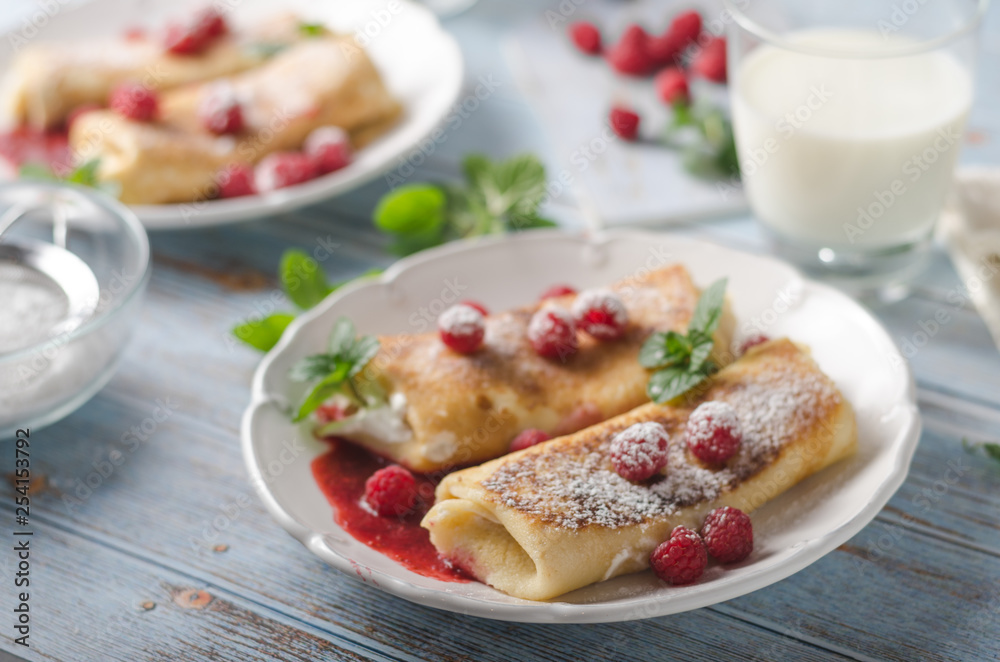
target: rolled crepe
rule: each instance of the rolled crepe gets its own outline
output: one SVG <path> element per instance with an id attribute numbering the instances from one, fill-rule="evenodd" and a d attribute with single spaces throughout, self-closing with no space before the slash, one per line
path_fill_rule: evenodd
<path id="1" fill-rule="evenodd" d="M 94 41 L 40 43 L 29 46 L 17 57 L 5 81 L 3 96 L 6 114 L 15 124 L 26 124 L 41 130 L 60 125 L 72 110 L 86 104 L 105 105 L 113 87 L 127 81 L 138 82 L 154 89 L 167 90 L 178 86 L 238 73 L 258 65 L 276 48 L 287 45 L 299 38 L 298 21 L 289 16 L 280 16 L 264 25 L 218 38 L 204 52 L 194 55 L 175 55 L 166 53 L 158 39 L 147 37 Z"/>
<path id="2" fill-rule="evenodd" d="M 259 67 L 236 76 L 172 90 L 161 95 L 159 122 L 139 122 L 127 120 L 108 110 L 83 114 L 72 126 L 69 143 L 78 160 L 99 159 L 98 176 L 101 181 L 117 183 L 123 203 L 154 204 L 193 201 L 213 195 L 219 171 L 231 163 L 253 164 L 274 151 L 299 149 L 310 131 L 321 126 L 336 125 L 349 132 L 356 147 L 361 136 L 369 139 L 393 124 L 402 110 L 398 102 L 389 94 L 369 57 L 354 45 L 353 38 L 328 35 L 306 39 L 286 49 Z M 240 134 L 215 136 L 202 127 L 198 109 L 206 95 L 218 93 L 221 85 L 241 103 L 245 128 Z"/>
<path id="3" fill-rule="evenodd" d="M 350 419 L 324 427 L 320 432 L 349 439 L 420 472 L 445 471 L 491 459 L 506 453 L 513 438 L 524 429 L 537 428 L 554 435 L 569 433 L 625 412 L 645 402 L 648 373 L 638 362 L 639 348 L 653 331 L 686 330 L 699 294 L 684 266 L 674 265 L 624 279 L 610 288 L 619 294 L 628 312 L 628 326 L 622 339 L 600 342 L 580 332 L 579 352 L 563 361 L 538 356 L 525 335 L 532 315 L 544 304 L 570 308 L 575 294 L 488 317 L 483 348 L 470 355 L 455 354 L 442 343 L 437 333 L 380 337 L 380 350 L 361 376 L 379 380 L 392 406 L 375 410 L 364 410 Z M 729 348 L 733 322 L 727 306 L 715 337 L 717 358 Z"/>
<path id="4" fill-rule="evenodd" d="M 708 511 L 726 505 L 750 512 L 813 473 L 855 452 L 857 432 L 852 408 L 806 353 L 788 340 L 776 340 L 750 350 L 746 356 L 718 373 L 705 393 L 675 407 L 648 404 L 606 422 L 472 468 L 450 474 L 437 486 L 436 503 L 421 522 L 439 552 L 484 582 L 515 597 L 544 601 L 599 581 L 647 568 L 651 552 L 679 524 L 697 530 Z M 741 450 L 722 467 L 706 466 L 691 455 L 684 441 L 685 421 L 698 403 L 710 400 L 728 401 L 737 411 L 743 432 Z M 612 436 L 633 424 L 648 421 L 662 423 L 670 433 L 669 460 L 663 472 L 643 483 L 630 482 L 616 474 L 608 456 Z"/>

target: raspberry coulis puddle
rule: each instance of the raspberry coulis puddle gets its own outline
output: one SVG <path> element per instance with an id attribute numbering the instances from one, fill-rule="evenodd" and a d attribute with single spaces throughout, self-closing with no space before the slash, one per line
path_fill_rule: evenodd
<path id="1" fill-rule="evenodd" d="M 380 517 L 369 512 L 362 504 L 366 479 L 379 469 L 388 466 L 390 462 L 346 441 L 335 438 L 326 438 L 330 450 L 312 461 L 311 467 L 314 478 L 334 510 L 334 521 L 358 541 L 394 560 L 415 573 L 443 581 L 465 582 L 473 580 L 466 573 L 448 564 L 431 544 L 428 531 L 420 527 L 420 522 L 432 504 L 436 481 L 427 476 L 415 473 L 418 497 L 413 511 L 406 517 Z"/>

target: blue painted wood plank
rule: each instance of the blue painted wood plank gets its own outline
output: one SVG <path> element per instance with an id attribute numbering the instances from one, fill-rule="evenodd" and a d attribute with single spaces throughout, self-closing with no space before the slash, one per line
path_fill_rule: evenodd
<path id="1" fill-rule="evenodd" d="M 2 628 L 1 647 L 29 660 L 133 661 L 140 660 L 284 660 L 306 662 L 313 660 L 394 660 L 369 647 L 353 645 L 240 597 L 114 550 L 94 541 L 70 534 L 35 518 L 33 524 L 30 606 L 33 621 L 27 648 L 13 645 L 9 627 Z M 7 613 L 13 608 L 12 596 L 5 592 L 2 602 Z M 2 566 L 0 570 L 5 586 L 11 580 L 10 567 Z"/>

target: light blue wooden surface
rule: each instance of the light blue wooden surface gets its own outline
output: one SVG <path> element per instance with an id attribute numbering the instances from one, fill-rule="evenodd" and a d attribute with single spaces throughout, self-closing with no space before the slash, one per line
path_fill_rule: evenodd
<path id="1" fill-rule="evenodd" d="M 100 394 L 73 416 L 33 436 L 33 468 L 47 479 L 47 488 L 34 498 L 33 648 L 13 647 L 10 627 L 12 554 L 0 551 L 0 647 L 32 660 L 311 660 L 315 659 L 450 660 L 991 660 L 1000 659 L 1000 464 L 962 451 L 960 439 L 1000 439 L 1000 355 L 974 310 L 960 310 L 913 359 L 926 426 L 908 481 L 874 522 L 843 547 L 791 578 L 736 600 L 672 617 L 609 625 L 541 626 L 494 622 L 427 609 L 393 598 L 326 567 L 271 521 L 248 484 L 239 450 L 238 427 L 258 353 L 230 342 L 229 329 L 269 299 L 279 256 L 286 247 L 311 247 L 320 239 L 338 244 L 335 256 L 322 265 L 334 280 L 392 261 L 368 221 L 371 206 L 385 188 L 379 181 L 343 198 L 274 219 L 219 229 L 153 234 L 154 272 L 140 324 L 119 373 Z M 499 157 L 527 150 L 548 153 L 544 138 L 500 58 L 500 40 L 515 11 L 542 11 L 541 7 L 484 0 L 470 13 L 447 22 L 466 52 L 470 88 L 479 75 L 492 73 L 503 82 L 497 94 L 464 122 L 413 179 L 455 176 L 461 154 L 478 149 Z M 965 150 L 964 162 L 1000 164 L 1000 52 L 1000 15 L 989 15 L 978 103 L 969 127 L 980 141 Z M 913 298 L 877 311 L 895 339 L 910 338 L 961 283 L 940 251 Z M 749 218 L 736 218 L 677 229 L 749 250 L 764 250 L 763 240 Z M 122 436 L 152 415 L 160 400 L 172 413 L 133 451 Z M 93 489 L 82 486 L 111 456 L 120 464 Z M 553 214 L 577 223 L 569 198 L 561 198 Z M 10 522 L 10 487 L 3 483 L 0 516 Z M 9 472 L 13 457 L 4 449 L 0 469 Z"/>

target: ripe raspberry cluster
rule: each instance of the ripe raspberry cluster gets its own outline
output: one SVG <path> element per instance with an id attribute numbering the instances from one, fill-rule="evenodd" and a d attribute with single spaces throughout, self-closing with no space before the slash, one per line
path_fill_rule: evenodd
<path id="1" fill-rule="evenodd" d="M 694 10 L 677 14 L 662 34 L 652 34 L 639 24 L 629 24 L 616 44 L 603 48 L 601 30 L 591 22 L 582 21 L 571 24 L 569 28 L 570 39 L 581 52 L 592 56 L 603 55 L 614 71 L 629 76 L 647 76 L 655 74 L 654 85 L 658 98 L 668 105 L 688 104 L 691 100 L 688 76 L 695 75 L 715 83 L 725 83 L 727 79 L 726 62 L 726 40 L 722 37 L 716 37 L 702 31 L 702 16 Z M 612 130 L 624 140 L 637 140 L 639 132 L 640 117 L 634 110 L 617 104 L 611 110 L 609 118 Z"/>
<path id="2" fill-rule="evenodd" d="M 684 526 L 677 526 L 668 538 L 651 553 L 650 562 L 654 572 L 661 580 L 673 585 L 690 584 L 701 577 L 711 557 L 724 564 L 736 563 L 745 560 L 753 550 L 753 533 L 751 520 L 748 515 L 736 508 L 725 506 L 711 511 L 702 524 L 700 534 Z"/>
<path id="3" fill-rule="evenodd" d="M 602 341 L 611 341 L 620 338 L 627 330 L 628 318 L 624 304 L 618 295 L 607 289 L 586 290 L 578 295 L 568 310 L 551 300 L 576 294 L 574 289 L 566 285 L 555 285 L 544 292 L 540 298 L 548 302 L 533 314 L 525 335 L 538 356 L 565 361 L 579 350 L 578 330 Z M 471 354 L 480 349 L 485 337 L 485 318 L 488 314 L 485 307 L 473 301 L 466 301 L 449 308 L 438 319 L 439 334 L 443 343 L 458 353 Z"/>
<path id="4" fill-rule="evenodd" d="M 215 176 L 216 193 L 219 198 L 232 198 L 296 185 L 345 167 L 351 163 L 353 154 L 349 137 L 343 129 L 335 126 L 323 126 L 312 131 L 305 140 L 301 151 L 283 151 L 268 155 L 255 166 L 241 162 L 234 162 L 221 169 Z M 190 14 L 188 20 L 169 24 L 163 34 L 163 47 L 167 53 L 180 57 L 193 56 L 203 52 L 230 31 L 224 17 L 213 7 Z M 245 109 L 237 93 L 229 82 L 221 81 L 205 87 L 197 112 L 202 128 L 213 135 L 238 134 L 247 130 Z M 154 88 L 134 82 L 125 82 L 116 87 L 109 96 L 108 107 L 126 119 L 139 122 L 151 122 L 160 119 L 159 96 Z M 98 108 L 91 104 L 75 109 L 67 122 L 68 126 L 83 113 Z M 128 38 L 143 39 L 143 33 L 134 33 Z"/>

